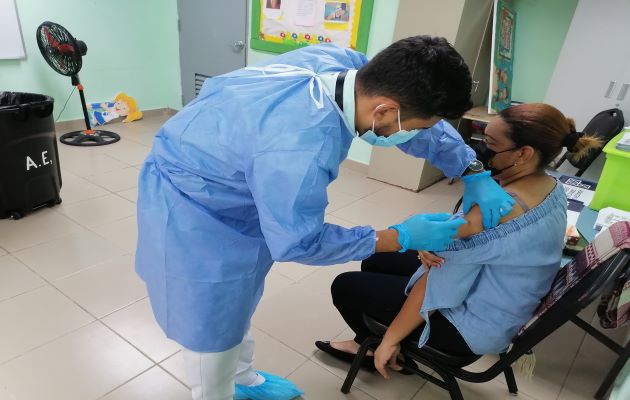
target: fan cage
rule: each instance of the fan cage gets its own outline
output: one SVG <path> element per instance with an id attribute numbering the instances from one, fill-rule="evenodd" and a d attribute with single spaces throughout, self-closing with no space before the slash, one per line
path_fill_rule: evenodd
<path id="1" fill-rule="evenodd" d="M 82 60 L 79 48 L 76 41 L 65 28 L 56 24 L 49 24 L 43 23 L 38 30 L 38 43 L 43 56 L 51 67 L 61 74 L 68 76 L 76 75 L 80 70 L 82 65 Z"/>

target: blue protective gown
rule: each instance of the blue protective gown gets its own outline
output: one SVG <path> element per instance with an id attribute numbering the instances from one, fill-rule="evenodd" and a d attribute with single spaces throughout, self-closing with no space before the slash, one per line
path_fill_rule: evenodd
<path id="1" fill-rule="evenodd" d="M 334 100 L 326 96 L 316 105 L 319 81 L 307 75 L 265 75 L 259 71 L 242 69 L 206 81 L 199 96 L 164 124 L 157 134 L 151 152 L 143 166 L 139 179 L 138 220 L 139 233 L 136 257 L 136 270 L 146 283 L 155 317 L 167 336 L 190 350 L 201 352 L 225 351 L 241 342 L 263 291 L 264 279 L 274 261 L 288 261 L 316 265 L 329 265 L 368 258 L 375 250 L 375 231 L 370 227 L 345 228 L 323 223 L 327 199 L 326 187 L 337 177 L 340 163 L 345 159 L 353 137 Z M 451 177 L 460 174 L 475 156 L 451 126 L 442 122 L 399 147 L 404 151 L 428 159 Z M 275 57 L 270 63 L 298 66 L 319 74 L 359 68 L 367 62 L 365 56 L 355 51 L 325 45 L 308 47 Z"/>

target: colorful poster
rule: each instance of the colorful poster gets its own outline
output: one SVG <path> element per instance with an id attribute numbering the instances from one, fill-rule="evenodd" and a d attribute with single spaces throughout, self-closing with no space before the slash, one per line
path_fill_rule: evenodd
<path id="1" fill-rule="evenodd" d="M 341 46 L 366 51 L 373 0 L 253 0 L 252 31 L 251 46 L 255 49 L 277 52 L 288 51 L 301 46 L 322 43 L 331 43 Z"/>
<path id="2" fill-rule="evenodd" d="M 494 13 L 494 22 L 493 45 L 490 84 L 489 113 L 496 113 L 511 106 L 511 99 L 514 53 L 514 36 L 516 20 L 516 14 L 511 7 L 511 2 L 508 0 L 495 0 Z"/>

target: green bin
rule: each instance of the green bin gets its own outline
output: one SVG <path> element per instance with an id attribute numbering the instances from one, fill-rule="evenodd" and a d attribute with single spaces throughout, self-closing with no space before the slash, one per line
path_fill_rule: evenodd
<path id="1" fill-rule="evenodd" d="M 626 127 L 604 147 L 603 151 L 606 155 L 606 161 L 601 176 L 597 185 L 594 197 L 590 205 L 592 209 L 599 210 L 605 207 L 614 207 L 626 211 L 630 211 L 630 151 L 624 151 L 620 150 L 615 147 L 617 143 L 626 133 L 630 133 L 630 127 Z"/>

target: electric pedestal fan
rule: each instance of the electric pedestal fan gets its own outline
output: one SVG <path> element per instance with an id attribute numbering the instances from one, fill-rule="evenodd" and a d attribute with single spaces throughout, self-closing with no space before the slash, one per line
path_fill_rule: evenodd
<path id="1" fill-rule="evenodd" d="M 85 130 L 71 132 L 61 135 L 60 140 L 63 144 L 78 146 L 97 146 L 111 144 L 120 140 L 120 136 L 114 132 L 92 129 L 89 118 L 82 86 L 79 79 L 78 74 L 82 66 L 82 58 L 87 52 L 87 47 L 84 42 L 76 39 L 62 26 L 52 22 L 46 21 L 39 26 L 36 34 L 39 48 L 44 58 L 51 67 L 60 74 L 71 77 L 71 82 L 79 91 L 86 128 Z"/>

